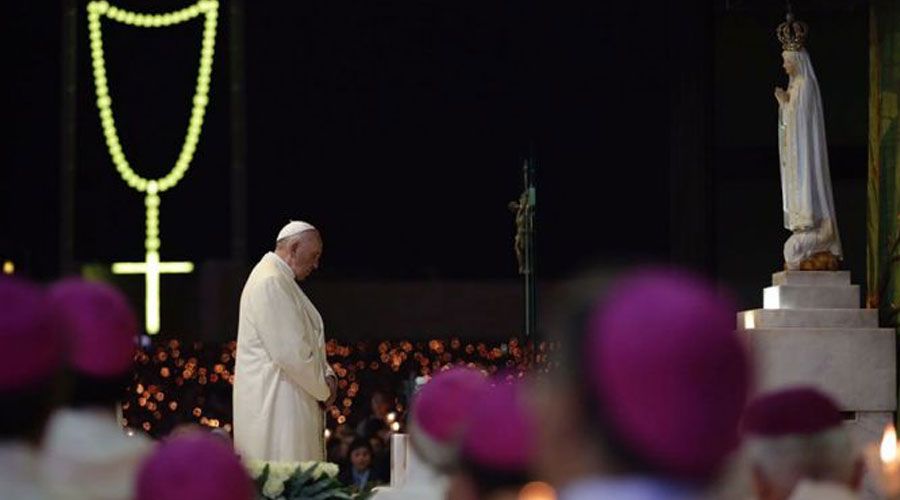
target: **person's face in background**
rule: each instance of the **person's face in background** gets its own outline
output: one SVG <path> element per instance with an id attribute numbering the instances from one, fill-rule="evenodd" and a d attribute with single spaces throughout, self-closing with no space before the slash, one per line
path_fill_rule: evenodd
<path id="1" fill-rule="evenodd" d="M 374 416 L 379 419 L 384 420 L 391 409 L 391 405 L 389 399 L 384 393 L 377 392 L 372 395 L 371 402 L 372 411 Z"/>
<path id="2" fill-rule="evenodd" d="M 371 465 L 372 458 L 371 453 L 366 447 L 360 447 L 353 450 L 350 455 L 350 460 L 353 467 L 356 471 L 361 472 L 367 470 Z"/>

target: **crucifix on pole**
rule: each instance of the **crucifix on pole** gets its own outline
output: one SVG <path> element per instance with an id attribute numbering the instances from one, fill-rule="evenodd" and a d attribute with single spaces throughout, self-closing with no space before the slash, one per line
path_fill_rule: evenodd
<path id="1" fill-rule="evenodd" d="M 510 203 L 508 208 L 515 213 L 516 234 L 515 239 L 515 250 L 518 262 L 518 273 L 523 276 L 524 292 L 524 313 L 525 335 L 530 338 L 534 333 L 536 328 L 536 272 L 535 223 L 536 193 L 535 176 L 535 159 L 531 157 L 524 161 L 523 168 L 523 190 L 518 200 Z"/>

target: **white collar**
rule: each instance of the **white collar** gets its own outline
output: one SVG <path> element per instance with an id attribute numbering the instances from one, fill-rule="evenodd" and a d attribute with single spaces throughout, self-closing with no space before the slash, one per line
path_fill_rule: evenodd
<path id="1" fill-rule="evenodd" d="M 274 261 L 276 266 L 284 275 L 294 281 L 296 277 L 293 271 L 286 261 L 279 256 L 274 252 L 269 251 L 266 255 L 269 259 Z"/>

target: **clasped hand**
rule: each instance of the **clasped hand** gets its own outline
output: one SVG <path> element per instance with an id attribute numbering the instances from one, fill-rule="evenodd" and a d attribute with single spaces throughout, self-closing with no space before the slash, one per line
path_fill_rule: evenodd
<path id="1" fill-rule="evenodd" d="M 776 87 L 774 93 L 776 100 L 782 105 L 789 101 L 789 95 L 784 89 L 780 87 Z"/>

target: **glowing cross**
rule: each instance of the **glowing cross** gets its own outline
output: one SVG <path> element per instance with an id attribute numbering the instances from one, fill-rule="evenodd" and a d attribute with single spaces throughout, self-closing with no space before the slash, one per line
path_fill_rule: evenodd
<path id="1" fill-rule="evenodd" d="M 92 0 L 87 5 L 89 35 L 97 105 L 105 139 L 112 160 L 119 174 L 128 186 L 146 194 L 146 219 L 145 262 L 115 262 L 111 268 L 114 274 L 146 274 L 145 304 L 146 328 L 148 334 L 158 333 L 160 328 L 160 273 L 191 273 L 194 265 L 190 262 L 161 262 L 159 254 L 159 194 L 175 186 L 185 174 L 189 167 L 197 146 L 207 104 L 212 67 L 219 4 L 217 0 L 199 0 L 194 4 L 173 12 L 150 14 L 128 11 L 109 4 L 108 0 Z M 161 28 L 185 22 L 201 16 L 205 16 L 200 58 L 200 64 L 191 113 L 184 142 L 175 164 L 167 175 L 155 180 L 145 178 L 136 173 L 126 158 L 116 129 L 105 66 L 101 19 L 106 19 L 128 25 L 149 28 Z"/>
<path id="2" fill-rule="evenodd" d="M 160 245 L 159 232 L 159 205 L 160 201 L 156 181 L 150 181 L 145 199 L 146 209 L 146 238 L 145 243 L 146 253 L 145 262 L 117 262 L 112 265 L 112 273 L 117 274 L 144 274 L 146 283 L 145 288 L 145 327 L 148 334 L 157 334 L 160 329 L 160 274 L 179 273 L 191 273 L 194 268 L 193 262 L 160 262 L 159 249 Z"/>

